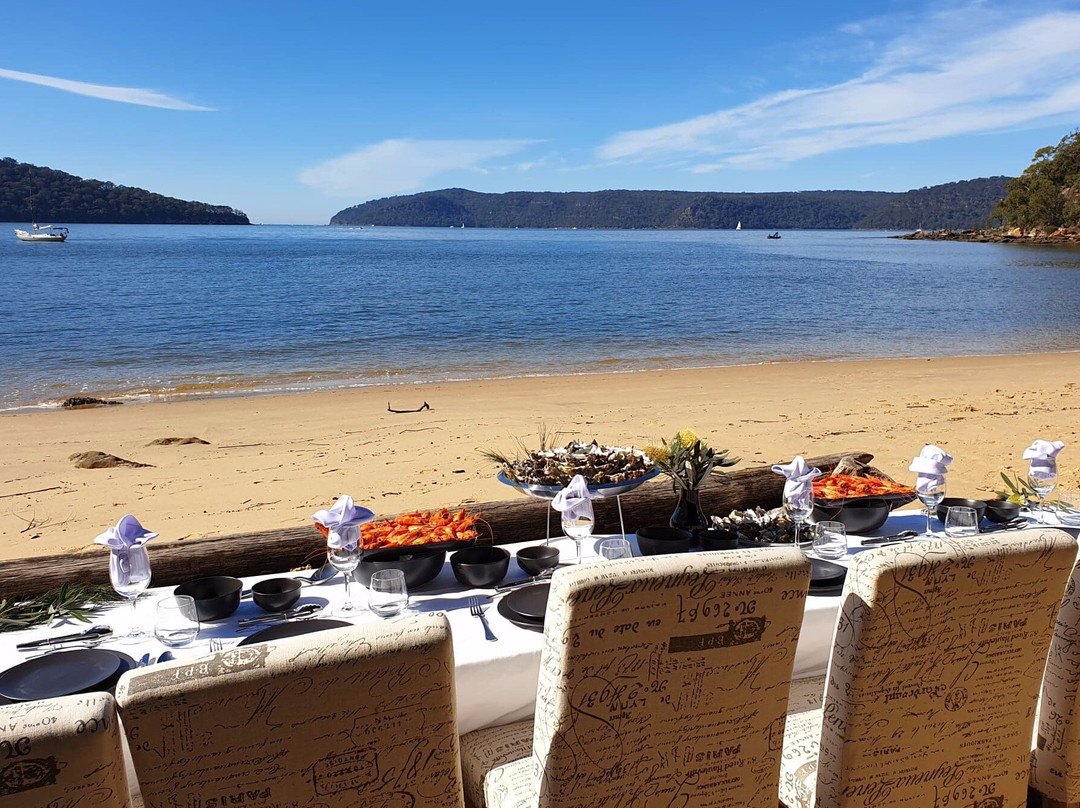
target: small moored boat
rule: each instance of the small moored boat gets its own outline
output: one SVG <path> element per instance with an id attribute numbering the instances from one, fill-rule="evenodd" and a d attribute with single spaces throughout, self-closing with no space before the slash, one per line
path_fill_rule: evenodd
<path id="1" fill-rule="evenodd" d="M 782 238 L 778 231 L 768 235 L 767 234 L 766 238 L 771 240 L 774 239 L 778 239 Z"/>
<path id="2" fill-rule="evenodd" d="M 18 240 L 25 242 L 64 242 L 68 236 L 69 232 L 68 228 L 50 225 L 41 225 L 33 224 L 34 231 L 33 233 L 20 229 L 15 229 L 15 233 Z"/>

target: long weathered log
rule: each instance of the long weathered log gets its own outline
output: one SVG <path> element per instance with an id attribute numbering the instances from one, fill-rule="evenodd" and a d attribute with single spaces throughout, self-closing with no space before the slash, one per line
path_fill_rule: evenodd
<path id="1" fill-rule="evenodd" d="M 321 562 L 325 547 L 323 539 L 309 524 L 276 530 L 157 544 L 149 547 L 154 586 L 171 585 L 206 575 L 223 574 L 242 576 L 269 574 L 299 567 L 316 557 Z M 83 552 L 0 562 L 0 598 L 15 599 L 29 598 L 70 581 L 108 584 L 108 562 L 103 548 Z M 773 507 L 780 504 L 783 480 L 766 466 L 732 472 L 711 480 L 701 488 L 700 501 L 704 513 L 725 515 L 732 510 L 757 506 Z M 470 505 L 470 510 L 481 511 L 496 544 L 543 539 L 548 511 L 546 502 L 521 496 L 514 499 Z M 667 477 L 659 477 L 621 498 L 627 532 L 642 526 L 665 524 L 675 507 L 676 496 Z M 616 501 L 596 500 L 597 533 L 615 533 L 619 528 Z M 840 454 L 808 459 L 809 464 L 829 471 L 844 456 Z M 556 513 L 550 526 L 554 535 L 562 535 Z M 865 453 L 847 453 L 867 463 L 873 456 Z"/>

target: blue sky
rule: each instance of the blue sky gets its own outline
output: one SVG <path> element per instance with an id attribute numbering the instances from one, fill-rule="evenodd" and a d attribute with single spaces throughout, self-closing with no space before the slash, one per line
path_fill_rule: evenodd
<path id="1" fill-rule="evenodd" d="M 106 1 L 55 5 L 26 17 L 48 32 L 7 37 L 0 55 L 0 155 L 184 198 L 237 206 L 262 223 L 324 223 L 339 209 L 371 198 L 453 186 L 485 191 L 629 188 L 740 191 L 835 189 L 903 190 L 952 180 L 1023 171 L 1034 151 L 1080 126 L 1080 2 L 727 3 L 549 2 L 541 5 L 485 2 L 383 4 L 361 3 L 131 3 Z"/>

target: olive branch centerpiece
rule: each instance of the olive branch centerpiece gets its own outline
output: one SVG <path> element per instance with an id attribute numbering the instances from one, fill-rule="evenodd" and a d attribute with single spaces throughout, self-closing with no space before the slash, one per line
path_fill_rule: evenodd
<path id="1" fill-rule="evenodd" d="M 670 442 L 661 438 L 661 445 L 646 446 L 643 451 L 662 473 L 671 479 L 673 489 L 680 497 L 670 521 L 672 527 L 694 531 L 707 528 L 707 522 L 701 513 L 698 500 L 699 488 L 710 475 L 722 475 L 720 469 L 733 466 L 738 463 L 740 458 L 728 456 L 730 451 L 713 449 L 692 430 L 684 429 L 677 432 Z"/>

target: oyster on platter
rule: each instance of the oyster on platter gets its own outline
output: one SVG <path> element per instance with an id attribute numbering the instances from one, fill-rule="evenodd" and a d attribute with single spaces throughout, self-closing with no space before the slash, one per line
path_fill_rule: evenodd
<path id="1" fill-rule="evenodd" d="M 794 544 L 795 534 L 795 523 L 783 507 L 767 510 L 759 506 L 753 509 L 732 511 L 727 517 L 711 516 L 714 528 L 735 532 L 742 539 L 761 542 Z"/>
<path id="2" fill-rule="evenodd" d="M 550 486 L 567 486 L 574 476 L 580 474 L 593 486 L 628 482 L 644 476 L 653 470 L 654 464 L 642 451 L 631 447 L 618 447 L 598 444 L 595 440 L 590 443 L 575 440 L 562 447 L 527 451 L 523 456 L 513 458 L 491 451 L 484 453 L 488 458 L 499 464 L 502 470 L 511 481 L 522 484 Z"/>

